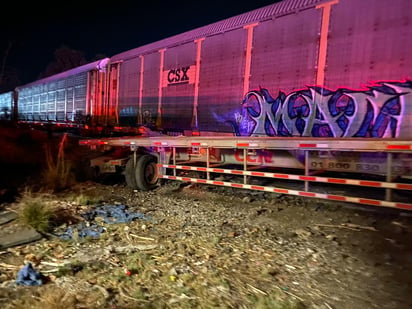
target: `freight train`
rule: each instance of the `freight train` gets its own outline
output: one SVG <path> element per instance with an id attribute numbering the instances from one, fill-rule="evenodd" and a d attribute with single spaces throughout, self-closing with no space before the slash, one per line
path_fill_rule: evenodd
<path id="1" fill-rule="evenodd" d="M 16 111 L 18 121 L 63 124 L 86 123 L 119 127 L 147 126 L 155 130 L 176 131 L 186 135 L 197 134 L 231 134 L 242 136 L 376 137 L 409 138 L 412 134 L 411 74 L 412 60 L 409 54 L 412 46 L 411 2 L 407 0 L 344 0 L 336 1 L 314 0 L 287 0 L 131 50 L 43 79 L 15 88 L 17 109 L 13 107 L 14 94 L 7 93 L 0 96 L 0 110 L 3 117 L 11 117 Z"/>
<path id="2" fill-rule="evenodd" d="M 279 158 L 274 165 L 292 168 L 304 168 L 305 163 L 314 168 L 327 166 L 337 171 L 342 170 L 360 172 L 369 163 L 383 161 L 370 154 L 345 155 L 344 163 L 339 163 L 340 155 L 327 155 L 327 162 L 320 159 L 335 149 L 327 148 L 340 141 L 346 145 L 369 139 L 377 139 L 387 142 L 402 141 L 403 145 L 412 141 L 412 58 L 410 52 L 412 45 L 412 2 L 408 0 L 284 0 L 258 9 L 120 53 L 56 75 L 17 87 L 14 92 L 0 95 L 1 115 L 26 123 L 46 123 L 61 127 L 108 128 L 113 132 L 140 132 L 141 127 L 169 136 L 200 137 L 215 141 L 213 150 L 221 162 L 223 154 L 227 162 L 239 163 L 239 155 L 224 149 L 233 143 L 225 143 L 219 147 L 218 138 L 265 138 L 276 142 L 279 138 L 325 140 L 326 149 L 317 149 L 316 164 L 305 162 L 301 154 L 285 148 L 271 154 L 272 145 L 265 140 L 264 147 L 270 154 L 262 154 L 264 149 L 258 149 L 261 159 L 247 161 L 261 168 L 267 156 Z M 412 175 L 410 153 L 403 153 L 404 161 L 395 156 L 391 162 L 398 174 Z M 383 166 L 374 167 L 376 174 L 387 174 L 388 168 Z M 145 150 L 160 161 L 159 153 L 145 146 Z"/>

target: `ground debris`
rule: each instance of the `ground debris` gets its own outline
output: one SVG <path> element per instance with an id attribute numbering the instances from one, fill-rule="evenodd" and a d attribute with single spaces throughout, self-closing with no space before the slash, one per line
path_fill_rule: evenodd
<path id="1" fill-rule="evenodd" d="M 329 211 L 325 204 L 320 211 L 306 202 L 304 206 L 296 206 L 295 199 L 287 196 L 268 199 L 254 195 L 249 199 L 245 199 L 244 193 L 236 195 L 219 192 L 200 186 L 187 187 L 183 190 L 176 190 L 178 183 L 172 181 L 154 191 L 140 192 L 117 185 L 115 194 L 104 185 L 96 183 L 88 191 L 100 196 L 107 205 L 120 205 L 126 200 L 130 212 L 145 215 L 126 222 L 108 223 L 103 219 L 97 222 L 106 228 L 100 237 L 69 239 L 51 238 L 5 250 L 0 254 L 1 280 L 8 282 L 13 279 L 28 257 L 38 262 L 37 269 L 48 277 L 47 283 L 36 287 L 39 295 L 37 300 L 18 287 L 0 287 L 0 307 L 12 308 L 10 299 L 28 298 L 33 306 L 53 301 L 52 295 L 62 295 L 58 291 L 65 291 L 61 306 L 67 308 L 256 308 L 325 309 L 334 308 L 352 309 L 375 308 L 406 308 L 412 305 L 410 273 L 412 265 L 410 222 L 402 221 L 402 234 L 389 229 L 399 219 L 376 217 L 372 227 L 370 213 L 355 212 L 352 208 L 337 210 L 335 206 Z M 75 216 L 97 208 L 71 206 Z M 399 245 L 394 247 L 387 239 L 393 239 Z M 89 219 L 92 224 L 98 216 L 93 215 Z M 397 278 L 388 284 L 387 278 Z M 374 286 L 374 293 L 370 294 L 370 286 Z M 120 204 L 116 196 L 123 196 Z M 346 223 L 342 218 L 349 218 Z"/>

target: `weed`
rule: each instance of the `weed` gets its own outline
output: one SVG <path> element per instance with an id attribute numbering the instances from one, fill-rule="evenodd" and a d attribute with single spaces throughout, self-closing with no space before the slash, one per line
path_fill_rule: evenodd
<path id="1" fill-rule="evenodd" d="M 66 198 L 67 200 L 75 202 L 78 205 L 86 206 L 89 205 L 96 205 L 102 202 L 101 199 L 102 198 L 90 196 L 80 193 Z"/>
<path id="2" fill-rule="evenodd" d="M 133 291 L 131 296 L 136 299 L 143 300 L 147 299 L 147 295 L 148 291 L 144 287 L 138 286 L 137 285 Z"/>
<path id="3" fill-rule="evenodd" d="M 279 294 L 276 290 L 275 292 L 266 295 L 256 296 L 252 297 L 252 300 L 255 305 L 255 309 L 303 309 L 307 307 L 300 301 L 295 299 L 289 298 L 286 299 Z"/>
<path id="4" fill-rule="evenodd" d="M 57 288 L 59 289 L 49 287 L 49 288 L 42 289 L 42 294 L 35 292 L 29 297 L 19 298 L 13 301 L 11 306 L 8 308 L 23 309 L 27 308 L 38 309 L 49 309 L 64 308 L 71 309 L 77 308 L 76 303 L 77 305 L 76 296 L 72 293 L 68 293 L 63 289 Z"/>
<path id="5" fill-rule="evenodd" d="M 20 209 L 19 218 L 24 225 L 30 226 L 39 232 L 45 233 L 50 231 L 51 227 L 51 220 L 53 216 L 53 211 L 51 206 L 40 196 L 34 196 L 30 191 L 26 191 L 20 201 Z"/>
<path id="6" fill-rule="evenodd" d="M 145 279 L 151 278 L 151 267 L 154 263 L 150 256 L 144 253 L 138 252 L 134 253 L 133 253 L 128 256 L 125 263 L 128 269 L 132 270 L 133 273 L 138 273 L 140 278 Z"/>
<path id="7" fill-rule="evenodd" d="M 71 170 L 72 166 L 70 161 L 66 160 L 64 150 L 64 145 L 68 136 L 65 134 L 59 144 L 57 156 L 56 158 L 53 157 L 52 150 L 50 146 L 46 146 L 45 152 L 46 158 L 46 167 L 43 172 L 43 176 L 44 184 L 48 190 L 50 189 L 55 192 L 62 190 L 68 187 L 73 179 L 74 178 Z"/>
<path id="8" fill-rule="evenodd" d="M 20 203 L 17 211 L 19 216 L 19 220 L 23 225 L 30 226 L 40 233 L 46 233 L 50 232 L 52 228 L 64 224 L 69 223 L 69 224 L 78 222 L 79 219 L 73 215 L 70 211 L 56 205 L 48 194 L 44 193 L 40 193 L 34 194 L 30 189 L 26 188 L 18 202 Z"/>
<path id="9" fill-rule="evenodd" d="M 67 276 L 70 275 L 74 275 L 78 272 L 82 270 L 84 268 L 84 264 L 76 261 L 68 265 L 65 265 L 59 268 L 57 273 L 56 274 L 57 277 Z"/>

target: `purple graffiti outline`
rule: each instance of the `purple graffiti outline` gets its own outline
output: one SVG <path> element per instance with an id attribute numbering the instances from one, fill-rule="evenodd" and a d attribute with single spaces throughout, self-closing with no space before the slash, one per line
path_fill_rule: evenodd
<path id="1" fill-rule="evenodd" d="M 276 98 L 272 97 L 267 89 L 261 87 L 257 90 L 252 90 L 247 93 L 242 103 L 242 111 L 236 114 L 236 119 L 232 124 L 235 134 L 241 136 L 263 135 L 268 136 L 293 136 L 326 137 L 398 137 L 405 108 L 404 96 L 412 91 L 412 80 L 404 81 L 382 81 L 376 82 L 362 89 L 339 88 L 333 91 L 324 87 L 309 86 L 303 89 L 286 94 L 281 90 Z"/>

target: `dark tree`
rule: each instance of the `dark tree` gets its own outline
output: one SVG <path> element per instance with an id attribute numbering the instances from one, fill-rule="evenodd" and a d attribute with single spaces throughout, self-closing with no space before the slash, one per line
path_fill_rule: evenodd
<path id="1" fill-rule="evenodd" d="M 87 61 L 82 51 L 75 50 L 70 48 L 66 46 L 62 46 L 54 51 L 55 60 L 47 66 L 45 71 L 40 74 L 39 78 L 44 78 L 56 74 L 66 71 L 79 66 L 83 65 L 87 63 Z"/>
<path id="2" fill-rule="evenodd" d="M 92 59 L 91 61 L 95 61 L 103 59 L 107 57 L 107 55 L 103 54 L 96 54 Z"/>
<path id="3" fill-rule="evenodd" d="M 10 52 L 11 51 L 13 46 L 13 41 L 8 41 L 7 46 L 1 47 L 2 53 L 0 71 L 0 93 L 3 92 L 9 91 L 15 87 L 19 82 L 18 73 L 16 69 L 8 65 L 8 60 Z"/>
<path id="4" fill-rule="evenodd" d="M 19 73 L 17 69 L 13 67 L 9 66 L 7 67 L 6 67 L 1 78 L 0 85 L 0 93 L 1 93 L 13 90 L 16 87 L 21 84 L 20 78 L 19 77 Z"/>

